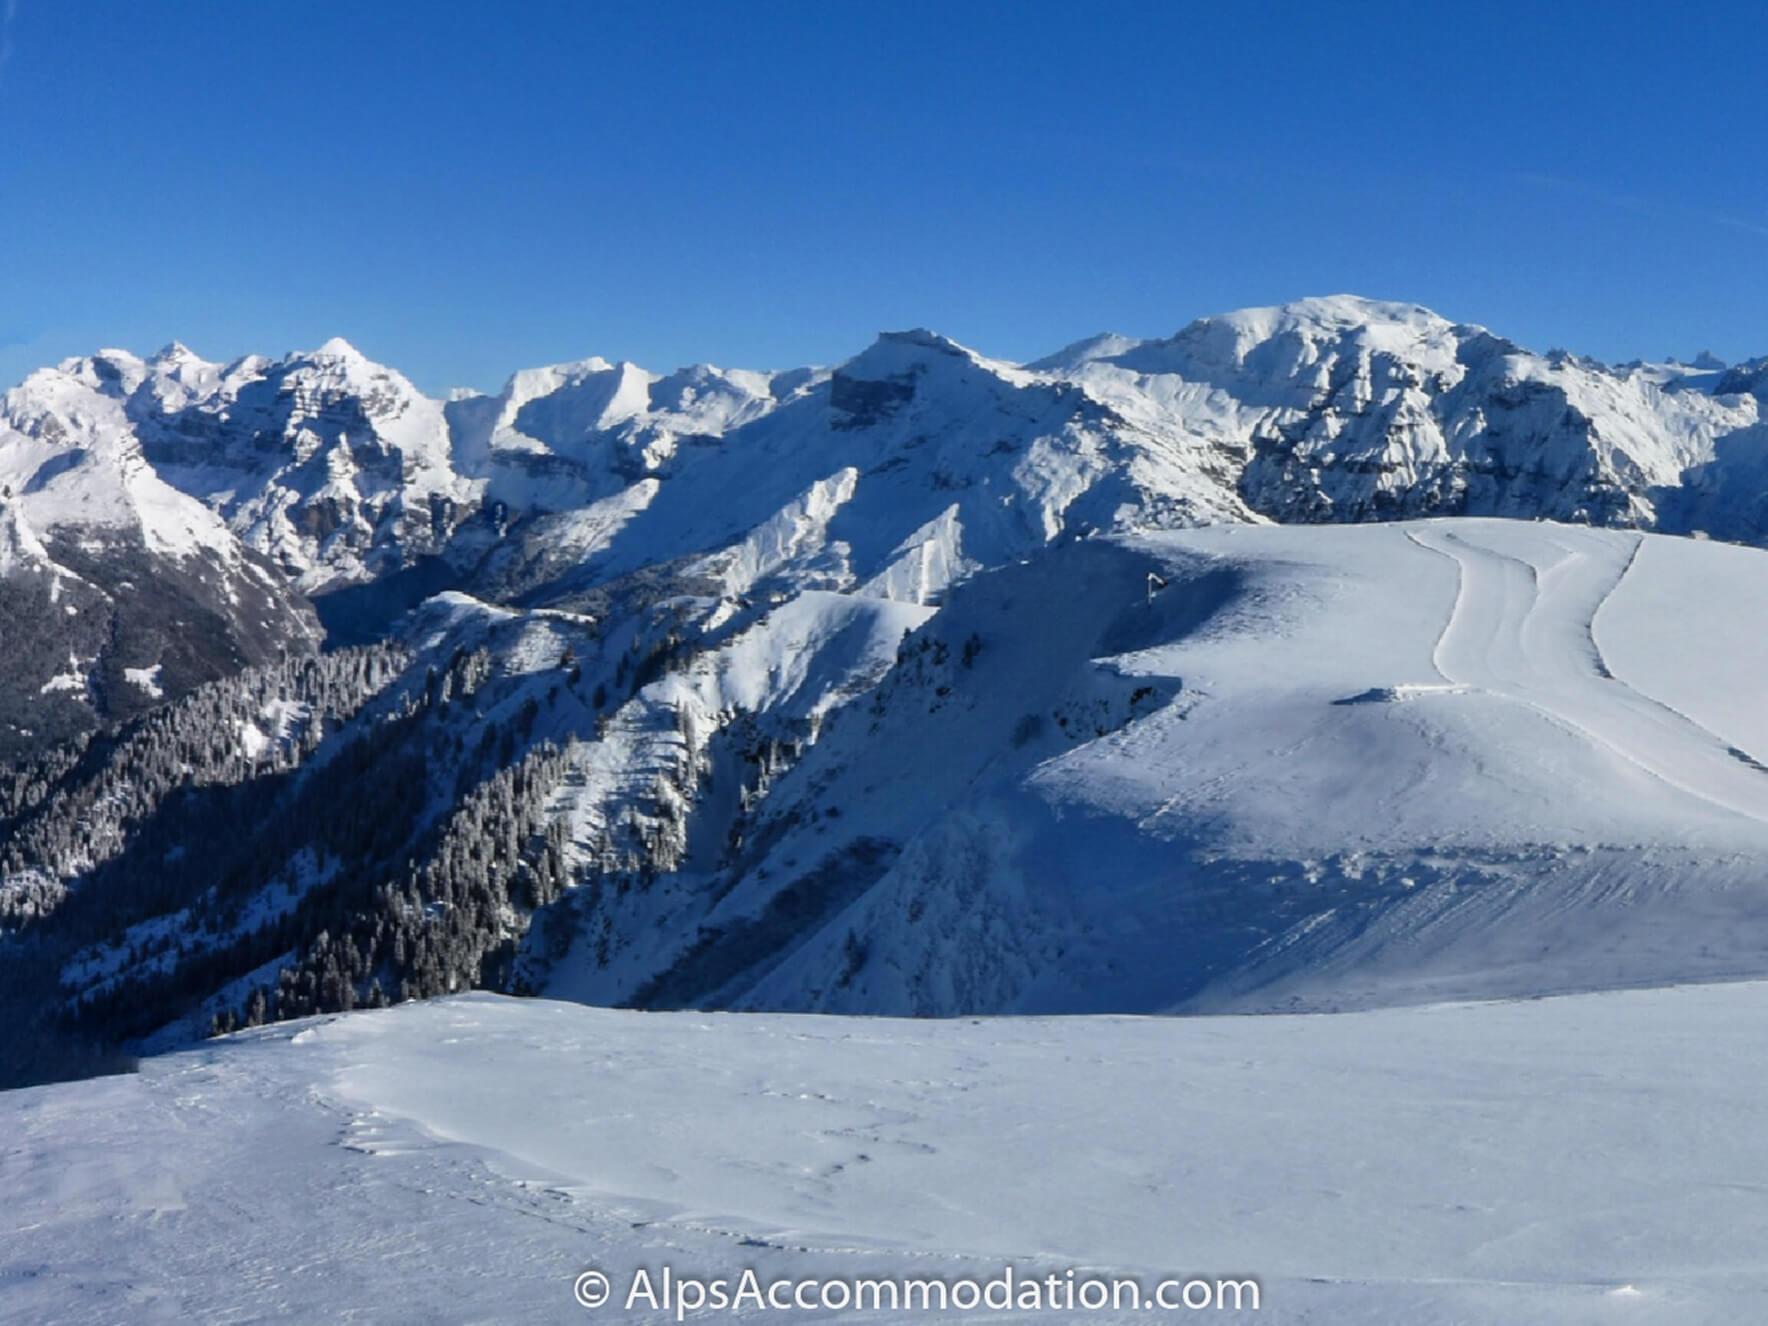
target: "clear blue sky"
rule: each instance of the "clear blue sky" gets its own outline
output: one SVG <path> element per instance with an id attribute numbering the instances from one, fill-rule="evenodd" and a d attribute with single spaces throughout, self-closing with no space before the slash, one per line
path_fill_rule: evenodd
<path id="1" fill-rule="evenodd" d="M 1603 357 L 1768 353 L 1768 104 L 1759 69 L 1768 27 L 1762 5 L 1378 5 L 819 3 L 785 4 L 196 3 L 0 0 L 0 381 L 107 343 L 148 351 L 176 336 L 212 358 L 311 346 L 340 333 L 430 388 L 497 385 L 512 368 L 600 353 L 664 370 L 695 359 L 757 367 L 840 360 L 884 328 L 927 324 L 996 355 L 1025 359 L 1099 329 L 1161 336 L 1200 314 L 1338 290 L 1419 301 L 1544 349 L 1561 345 Z"/>

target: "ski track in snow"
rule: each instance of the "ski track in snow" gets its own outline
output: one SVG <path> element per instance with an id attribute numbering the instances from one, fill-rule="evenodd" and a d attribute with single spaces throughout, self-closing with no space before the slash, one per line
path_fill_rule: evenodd
<path id="1" fill-rule="evenodd" d="M 1768 769 L 1682 712 L 1616 679 L 1603 657 L 1595 624 L 1602 609 L 1621 585 L 1638 556 L 1642 535 L 1622 554 L 1615 541 L 1561 526 L 1542 536 L 1542 562 L 1497 551 L 1478 542 L 1476 535 L 1434 526 L 1406 532 L 1415 545 L 1454 561 L 1460 574 L 1456 600 L 1432 655 L 1435 667 L 1448 683 L 1515 701 L 1621 757 L 1676 790 L 1749 819 L 1768 824 Z"/>

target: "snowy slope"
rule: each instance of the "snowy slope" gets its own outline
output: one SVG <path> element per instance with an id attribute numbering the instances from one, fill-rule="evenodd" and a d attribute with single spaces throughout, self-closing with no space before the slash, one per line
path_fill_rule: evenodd
<path id="1" fill-rule="evenodd" d="M 1768 644 L 1740 625 L 1735 606 L 1768 592 L 1768 555 L 1704 543 L 1540 523 L 1462 520 L 1337 529 L 1234 527 L 1071 544 L 959 588 L 869 698 L 842 711 L 750 814 L 739 855 L 711 884 L 694 883 L 702 914 L 661 903 L 676 950 L 574 951 L 553 977 L 557 992 L 593 1000 L 900 1013 L 1322 1007 L 1536 993 L 1768 971 L 1758 863 L 1768 846 L 1768 729 L 1762 720 Z M 578 899 L 592 934 L 607 902 Z M 675 900 L 683 882 L 665 876 L 650 897 Z"/>
<path id="2" fill-rule="evenodd" d="M 1345 527 L 1233 526 L 1068 541 L 950 588 L 938 609 L 863 592 L 805 589 L 776 601 L 719 593 L 608 601 L 609 615 L 500 607 L 457 593 L 434 598 L 405 627 L 413 657 L 389 695 L 441 695 L 439 677 L 475 675 L 470 699 L 413 715 L 425 789 L 412 803 L 411 852 L 479 779 L 548 741 L 558 748 L 558 774 L 535 793 L 530 829 L 562 852 L 562 896 L 490 906 L 483 943 L 517 945 L 510 966 L 468 964 L 449 977 L 597 1004 L 919 1014 L 1335 1009 L 1768 975 L 1759 862 L 1768 846 L 1768 646 L 1749 625 L 1768 603 L 1768 553 L 1713 543 L 1557 524 L 1463 519 Z M 241 950 L 153 1045 L 201 1033 L 214 1013 L 242 1014 L 253 985 L 225 983 L 263 960 Z M 297 835 L 257 891 L 294 898 L 334 881 L 303 867 Z M 303 925 L 384 937 L 389 919 L 325 912 L 316 893 Z M 101 939 L 68 976 L 111 964 Z M 204 906 L 198 875 L 171 908 Z M 117 848 L 151 874 L 153 846 Z M 374 738 L 371 713 L 338 734 Z M 383 991 L 414 973 L 376 967 Z"/>
<path id="3" fill-rule="evenodd" d="M 950 1021 L 626 1013 L 476 996 L 265 1029 L 145 1063 L 140 1075 L 0 1095 L 8 1237 L 0 1241 L 0 1306 L 9 1322 L 251 1320 L 563 1321 L 592 1319 L 570 1299 L 573 1277 L 596 1267 L 624 1294 L 636 1269 L 706 1277 L 994 1277 L 1010 1264 L 1021 1281 L 1078 1267 L 1115 1277 L 1257 1277 L 1261 1311 L 1204 1313 L 1210 1319 L 1407 1326 L 1417 1323 L 1726 1326 L 1760 1319 L 1768 1294 L 1760 1172 L 1768 1162 L 1759 1116 L 1768 986 L 1746 984 L 1328 1016 Z M 1188 1313 L 1014 1313 L 1027 1321 L 1189 1319 Z M 964 1314 L 900 1310 L 863 1316 L 888 1322 L 966 1319 Z M 672 1315 L 603 1307 L 600 1320 L 659 1321 Z"/>

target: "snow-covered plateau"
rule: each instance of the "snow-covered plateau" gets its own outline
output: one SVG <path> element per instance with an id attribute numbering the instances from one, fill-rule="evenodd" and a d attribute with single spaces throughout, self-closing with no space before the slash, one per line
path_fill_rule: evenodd
<path id="1" fill-rule="evenodd" d="M 1230 1320 L 1367 1326 L 1734 1325 L 1768 1315 L 1768 1141 L 1759 1125 L 1768 1047 L 1768 986 L 1748 983 L 1330 1015 L 940 1020 L 627 1012 L 482 994 L 259 1029 L 146 1062 L 138 1075 L 0 1094 L 1 1304 L 8 1323 L 369 1320 L 378 1322 L 669 1321 L 673 1312 L 621 1309 L 638 1269 L 711 1280 L 976 1279 L 1094 1273 L 1112 1279 L 1256 1278 L 1259 1312 L 707 1312 L 689 1320 L 1044 1321 Z M 572 1300 L 574 1277 L 592 1268 L 610 1279 L 614 1305 L 587 1312 Z"/>

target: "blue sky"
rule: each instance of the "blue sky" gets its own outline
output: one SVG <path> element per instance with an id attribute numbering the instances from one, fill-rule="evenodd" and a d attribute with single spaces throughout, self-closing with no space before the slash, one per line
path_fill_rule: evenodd
<path id="1" fill-rule="evenodd" d="M 695 360 L 761 367 L 841 360 L 885 328 L 927 324 L 996 355 L 1026 359 L 1099 329 L 1160 336 L 1204 313 L 1339 290 L 1418 301 L 1543 349 L 1559 345 L 1612 359 L 1712 350 L 1731 358 L 1768 351 L 1768 174 L 1759 161 L 1768 109 L 1757 66 L 1768 30 L 1764 7 L 1632 5 L 814 4 L 120 3 L 0 0 L 0 381 L 106 343 L 148 351 L 177 336 L 211 358 L 309 347 L 339 333 L 435 392 L 455 383 L 492 388 L 513 368 L 600 353 L 666 369 Z"/>

